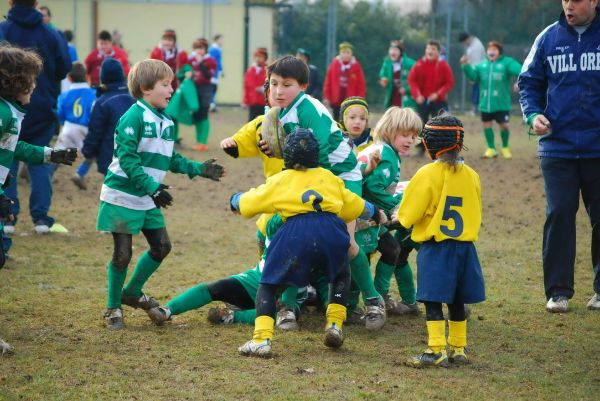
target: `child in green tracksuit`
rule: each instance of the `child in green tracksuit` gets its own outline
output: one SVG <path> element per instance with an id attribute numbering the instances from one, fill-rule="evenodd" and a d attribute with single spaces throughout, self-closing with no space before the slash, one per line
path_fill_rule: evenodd
<path id="1" fill-rule="evenodd" d="M 77 156 L 77 148 L 69 148 L 61 150 L 54 150 L 50 148 L 32 145 L 19 140 L 21 124 L 25 116 L 24 106 L 29 103 L 35 87 L 35 82 L 43 67 L 42 60 L 36 53 L 7 45 L 1 45 L 0 51 L 0 186 L 4 187 L 8 184 L 9 172 L 14 160 L 24 161 L 33 164 L 56 163 L 72 165 Z M 2 235 L 2 240 L 0 252 L 0 269 L 4 266 L 6 255 L 12 243 L 11 239 L 4 234 L 3 223 L 14 220 L 12 209 L 13 202 L 0 187 L 0 231 Z"/>
<path id="2" fill-rule="evenodd" d="M 521 64 L 513 58 L 503 55 L 503 47 L 501 43 L 492 40 L 487 47 L 487 59 L 474 66 L 469 65 L 465 55 L 461 59 L 462 69 L 467 78 L 479 84 L 480 88 L 480 100 L 479 107 L 487 148 L 484 154 L 484 158 L 494 158 L 498 156 L 494 142 L 493 120 L 499 124 L 502 143 L 501 153 L 503 158 L 508 159 L 513 158 L 509 145 L 509 138 L 510 134 L 508 125 L 511 106 L 511 98 L 510 93 L 511 89 L 510 82 L 511 77 L 518 77 L 521 71 Z"/>
<path id="3" fill-rule="evenodd" d="M 409 154 L 422 128 L 422 121 L 416 112 L 409 108 L 393 107 L 389 108 L 379 121 L 374 129 L 374 144 L 361 152 L 358 157 L 360 163 L 367 163 L 373 154 L 378 153 L 381 160 L 372 172 L 366 176 L 363 182 L 363 197 L 374 204 L 391 217 L 401 200 L 401 195 L 396 195 L 396 187 L 400 180 L 400 156 Z M 384 297 L 388 311 L 394 314 L 418 314 L 418 309 L 415 298 L 415 290 L 412 271 L 406 259 L 411 247 L 407 247 L 401 235 L 394 237 L 382 226 L 376 226 L 358 232 L 370 240 L 371 246 L 368 253 L 374 252 L 376 248 L 382 254 L 377 264 L 374 282 L 376 290 Z M 389 295 L 390 278 L 395 273 L 398 288 L 403 301 L 397 304 Z"/>
<path id="4" fill-rule="evenodd" d="M 128 79 L 129 92 L 137 101 L 120 119 L 115 132 L 115 151 L 101 190 L 97 229 L 111 232 L 114 240 L 114 254 L 108 265 L 108 299 L 105 319 L 108 329 L 120 329 L 124 326 L 121 304 L 146 310 L 160 306 L 154 299 L 145 295 L 142 291 L 143 286 L 170 251 L 171 246 L 161 209 L 172 205 L 173 198 L 167 190 L 169 186 L 162 183 L 167 171 L 186 174 L 191 178 L 199 176 L 218 181 L 224 172 L 223 167 L 214 163 L 214 159 L 201 163 L 189 160 L 174 151 L 174 123 L 162 110 L 166 107 L 173 92 L 171 85 L 174 73 L 167 64 L 158 60 L 146 60 L 137 63 L 130 72 Z M 132 235 L 141 231 L 147 239 L 150 249 L 141 256 L 127 285 L 123 288 L 132 254 Z"/>

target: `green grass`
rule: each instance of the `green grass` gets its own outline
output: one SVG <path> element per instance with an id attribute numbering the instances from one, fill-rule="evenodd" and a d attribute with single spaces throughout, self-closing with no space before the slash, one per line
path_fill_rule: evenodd
<path id="1" fill-rule="evenodd" d="M 273 360 L 261 360 L 239 357 L 236 348 L 251 337 L 252 326 L 212 327 L 206 320 L 206 308 L 181 315 L 162 328 L 153 327 L 143 312 L 126 309 L 126 329 L 112 333 L 103 327 L 102 313 L 105 305 L 106 264 L 112 254 L 112 238 L 94 231 L 101 176 L 91 173 L 89 191 L 77 191 L 68 179 L 73 170 L 66 168 L 59 169 L 52 212 L 71 232 L 66 235 L 34 236 L 27 212 L 21 216 L 7 268 L 0 272 L 0 336 L 17 348 L 14 356 L 0 359 L 0 400 L 258 400 L 519 399 L 526 400 L 597 399 L 600 389 L 598 366 L 600 314 L 585 310 L 586 301 L 591 295 L 590 226 L 582 206 L 578 219 L 578 243 L 575 296 L 569 314 L 555 315 L 545 313 L 541 266 L 541 236 L 545 205 L 543 183 L 535 155 L 536 141 L 529 140 L 518 118 L 513 117 L 512 130 L 513 161 L 479 159 L 484 149 L 479 121 L 465 117 L 467 127 L 465 160 L 478 171 L 482 179 L 484 214 L 478 250 L 486 278 L 488 301 L 473 307 L 468 327 L 471 366 L 421 371 L 404 366 L 406 359 L 421 352 L 426 343 L 425 318 L 390 318 L 383 331 L 371 334 L 361 327 L 347 327 L 344 347 L 337 352 L 326 349 L 321 342 L 322 316 L 316 314 L 303 316 L 299 333 L 275 332 Z M 228 212 L 229 194 L 262 183 L 262 169 L 258 160 L 232 160 L 217 150 L 218 140 L 233 133 L 243 122 L 246 114 L 236 109 L 221 109 L 213 118 L 212 150 L 205 154 L 184 151 L 184 155 L 198 159 L 218 156 L 228 168 L 228 175 L 220 184 L 204 180 L 189 181 L 183 176 L 168 175 L 166 182 L 173 186 L 174 206 L 165 213 L 174 250 L 147 285 L 146 292 L 164 302 L 193 285 L 243 271 L 256 263 L 255 224 Z M 407 158 L 402 165 L 403 178 L 409 178 L 425 161 L 419 158 Z M 134 239 L 134 261 L 146 247 L 141 236 Z M 25 210 L 28 188 L 19 183 Z M 192 144 L 192 131 L 183 132 L 186 145 Z"/>

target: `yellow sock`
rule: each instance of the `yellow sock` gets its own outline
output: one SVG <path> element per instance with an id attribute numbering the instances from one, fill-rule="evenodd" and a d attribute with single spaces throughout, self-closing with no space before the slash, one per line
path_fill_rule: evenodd
<path id="1" fill-rule="evenodd" d="M 460 350 L 467 346 L 467 324 L 466 320 L 462 321 L 452 321 L 448 320 L 449 331 L 448 340 L 448 344 L 455 349 Z"/>
<path id="2" fill-rule="evenodd" d="M 439 321 L 427 321 L 428 339 L 428 345 L 431 350 L 435 353 L 445 350 L 446 344 L 446 337 L 445 330 L 446 328 L 444 319 Z"/>
<path id="3" fill-rule="evenodd" d="M 327 327 L 334 323 L 337 327 L 341 329 L 343 325 L 343 323 L 346 319 L 346 307 L 340 304 L 330 303 L 327 308 L 326 314 L 327 322 Z"/>
<path id="4" fill-rule="evenodd" d="M 274 329 L 275 322 L 273 318 L 269 316 L 264 315 L 262 316 L 257 316 L 255 320 L 255 327 L 253 336 L 253 340 L 258 343 L 262 342 L 268 339 L 272 341 Z"/>

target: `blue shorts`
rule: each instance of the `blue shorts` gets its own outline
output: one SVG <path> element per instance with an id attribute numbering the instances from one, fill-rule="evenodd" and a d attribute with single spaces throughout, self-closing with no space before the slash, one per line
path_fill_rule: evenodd
<path id="1" fill-rule="evenodd" d="M 475 247 L 472 242 L 464 242 L 452 240 L 446 240 L 441 242 L 426 242 L 421 245 L 417 257 L 417 300 L 421 302 L 427 301 L 444 303 L 448 304 L 459 303 L 471 304 L 485 301 L 485 286 L 482 272 Z"/>
<path id="2" fill-rule="evenodd" d="M 302 287 L 309 285 L 310 274 L 312 269 L 321 269 L 329 282 L 333 282 L 343 267 L 348 265 L 349 236 L 345 223 L 338 217 L 330 213 L 315 212 L 302 214 L 289 218 L 276 233 L 268 247 L 265 263 L 262 274 L 261 283 L 268 284 Z"/>

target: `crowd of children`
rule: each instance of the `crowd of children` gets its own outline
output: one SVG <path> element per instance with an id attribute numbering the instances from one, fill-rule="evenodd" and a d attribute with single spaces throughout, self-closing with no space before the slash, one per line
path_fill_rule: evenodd
<path id="1" fill-rule="evenodd" d="M 78 153 L 85 155 L 72 180 L 81 190 L 87 187 L 85 178 L 94 160 L 103 176 L 96 229 L 111 233 L 114 242 L 113 253 L 107 265 L 107 299 L 104 317 L 108 329 L 118 330 L 124 327 L 123 305 L 143 309 L 157 326 L 177 315 L 220 300 L 237 308 L 210 308 L 208 316 L 211 323 L 254 323 L 253 338 L 238 348 L 241 355 L 270 357 L 274 328 L 295 329 L 300 311 L 313 288 L 326 316 L 323 344 L 339 349 L 345 341 L 344 324 L 361 323 L 369 330 L 382 329 L 389 315 L 420 314 L 416 301 L 425 302 L 430 348 L 410 362 L 417 367 L 467 363 L 465 303 L 482 302 L 485 297 L 483 278 L 474 246 L 481 221 L 481 197 L 478 175 L 459 159 L 463 136 L 462 123 L 450 115 L 437 116 L 424 124 L 414 109 L 401 107 L 406 90 L 401 87 L 400 63 L 403 49 L 400 42 L 391 42 L 389 66 L 382 70 L 382 84 L 391 85 L 390 106 L 372 131 L 368 126 L 369 107 L 364 97 L 364 77 L 350 44 L 342 43 L 334 71 L 326 77 L 324 98 L 334 108 L 335 120 L 322 102 L 306 94 L 310 71 L 307 62 L 292 56 L 282 57 L 267 65 L 268 53 L 263 47 L 255 50 L 255 63 L 246 71 L 244 103 L 250 108 L 249 121 L 238 133 L 221 141 L 221 148 L 233 158 L 262 157 L 266 181 L 262 186 L 231 195 L 230 210 L 245 217 L 258 216 L 259 262 L 247 271 L 218 281 L 196 285 L 163 305 L 144 292 L 144 286 L 172 249 L 162 210 L 175 202 L 164 179 L 168 171 L 220 181 L 226 171 L 212 159 L 202 163 L 189 160 L 176 151 L 177 121 L 165 112 L 175 90 L 196 89 L 192 97 L 180 94 L 190 111 L 187 120 L 196 127 L 197 150 L 206 150 L 209 127 L 208 114 L 213 90 L 211 80 L 218 68 L 205 39 L 197 39 L 189 56 L 177 47 L 175 32 L 167 29 L 149 59 L 137 63 L 130 69 L 127 60 L 103 30 L 98 37 L 98 48 L 82 63 L 74 62 L 69 77 L 69 89 L 58 98 L 58 114 L 62 127 L 54 149 L 35 146 L 19 141 L 20 123 L 42 63 L 35 53 L 5 44 L 0 49 L 0 114 L 2 126 L 0 185 L 9 180 L 8 169 L 14 159 L 37 163 L 73 164 Z M 424 166 L 404 189 L 400 174 L 401 158 L 409 154 L 419 135 L 434 163 Z M 141 232 L 150 246 L 138 259 L 128 281 L 127 274 L 133 255 L 132 236 Z M 0 220 L 10 223 L 12 201 L 0 189 Z M 418 291 L 407 258 L 412 249 L 418 249 Z M 402 301 L 395 301 L 389 294 L 391 276 L 395 275 Z M 440 304 L 447 303 L 450 311 L 448 339 Z M 6 236 L 0 258 L 2 267 L 11 242 Z M 275 134 L 282 146 L 275 150 L 267 137 Z M 370 256 L 380 253 L 373 278 Z M 359 307 L 360 293 L 365 307 L 364 314 Z M 355 80 L 363 87 L 354 93 Z M 450 251 L 460 256 L 448 258 Z"/>

